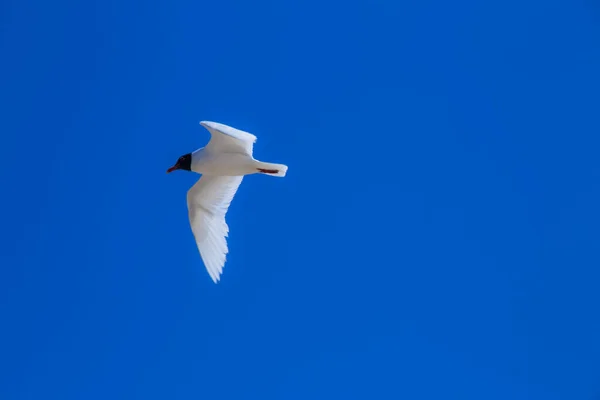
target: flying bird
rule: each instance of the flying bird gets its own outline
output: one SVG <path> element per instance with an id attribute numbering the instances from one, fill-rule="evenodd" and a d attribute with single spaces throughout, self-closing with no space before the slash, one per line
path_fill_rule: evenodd
<path id="1" fill-rule="evenodd" d="M 206 146 L 195 151 L 181 156 L 174 165 L 167 170 L 167 174 L 177 170 L 193 171 L 203 176 L 187 191 L 188 214 L 193 234 L 202 259 L 210 276 L 215 283 L 219 281 L 226 259 L 228 248 L 226 240 L 229 230 L 225 217 L 231 202 L 244 176 L 257 173 L 284 178 L 288 169 L 287 165 L 262 162 L 253 158 L 253 146 L 257 138 L 252 134 L 217 122 L 203 121 L 199 123 L 211 133 L 211 138 Z"/>

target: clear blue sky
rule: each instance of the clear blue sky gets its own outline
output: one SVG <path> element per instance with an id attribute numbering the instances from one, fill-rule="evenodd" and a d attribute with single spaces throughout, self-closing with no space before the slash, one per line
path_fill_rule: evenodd
<path id="1" fill-rule="evenodd" d="M 0 399 L 461 399 L 596 399 L 600 394 L 600 211 L 600 117 L 600 7 L 592 1 L 565 0 L 290 1 L 6 1 L 0 2 L 0 171 L 3 185 L 0 269 Z M 179 156 L 205 144 L 209 137 L 198 121 L 216 120 L 257 134 L 256 158 L 290 165 L 286 179 L 252 175 L 244 181 L 228 212 L 230 253 L 221 283 L 214 285 L 200 260 L 188 223 L 185 196 L 196 175 L 164 172 Z"/>

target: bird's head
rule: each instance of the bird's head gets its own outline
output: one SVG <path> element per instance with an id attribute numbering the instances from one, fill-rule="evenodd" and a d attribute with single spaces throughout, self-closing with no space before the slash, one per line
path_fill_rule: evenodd
<path id="1" fill-rule="evenodd" d="M 191 171 L 192 154 L 188 153 L 180 157 L 179 158 L 175 164 L 167 170 L 167 173 L 174 172 L 172 171 L 178 170 L 182 170 Z"/>

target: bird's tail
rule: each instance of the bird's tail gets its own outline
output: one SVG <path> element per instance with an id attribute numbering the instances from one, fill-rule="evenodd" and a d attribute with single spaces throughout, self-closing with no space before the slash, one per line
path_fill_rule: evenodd
<path id="1" fill-rule="evenodd" d="M 258 172 L 269 175 L 279 177 L 285 177 L 288 167 L 285 165 L 281 164 L 269 163 L 257 161 L 256 168 Z"/>

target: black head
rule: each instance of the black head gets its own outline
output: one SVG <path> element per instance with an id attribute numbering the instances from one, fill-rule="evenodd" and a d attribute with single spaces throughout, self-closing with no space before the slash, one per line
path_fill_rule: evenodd
<path id="1" fill-rule="evenodd" d="M 172 172 L 176 170 L 182 170 L 191 171 L 191 166 L 192 156 L 191 152 L 180 157 L 179 158 L 175 164 L 175 165 L 168 169 L 167 172 L 168 173 Z"/>

